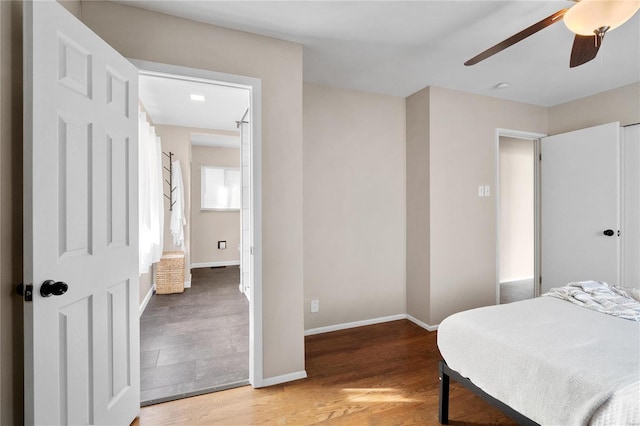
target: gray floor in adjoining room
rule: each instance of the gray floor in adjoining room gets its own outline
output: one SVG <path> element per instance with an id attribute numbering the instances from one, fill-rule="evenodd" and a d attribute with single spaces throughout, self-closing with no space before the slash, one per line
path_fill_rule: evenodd
<path id="1" fill-rule="evenodd" d="M 534 298 L 534 290 L 533 279 L 529 279 L 527 280 L 513 281 L 500 284 L 500 303 L 502 304 Z"/>
<path id="2" fill-rule="evenodd" d="M 144 404 L 185 394 L 191 394 L 202 390 L 223 387 L 232 383 L 247 381 L 249 377 L 249 302 L 238 288 L 240 277 L 239 268 L 235 266 L 222 268 L 200 268 L 192 270 L 192 285 L 182 293 L 163 295 L 154 294 L 140 319 L 141 395 L 141 400 Z"/>

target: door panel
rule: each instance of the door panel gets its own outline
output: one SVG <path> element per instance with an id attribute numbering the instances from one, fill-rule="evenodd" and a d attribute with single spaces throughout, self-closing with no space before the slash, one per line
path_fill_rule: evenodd
<path id="1" fill-rule="evenodd" d="M 24 205 L 25 283 L 34 285 L 33 302 L 25 302 L 25 420 L 27 424 L 129 424 L 139 412 L 138 234 L 137 223 L 137 120 L 131 113 L 137 106 L 137 69 L 54 1 L 25 2 L 25 106 Z M 43 281 L 50 280 L 67 282 L 68 289 L 65 294 L 43 297 L 40 293 Z"/>
<path id="2" fill-rule="evenodd" d="M 622 286 L 640 288 L 640 124 L 623 128 L 623 155 L 622 159 L 623 175 L 622 179 L 623 197 L 622 246 Z"/>
<path id="3" fill-rule="evenodd" d="M 612 284 L 619 282 L 619 212 L 619 122 L 553 136 L 542 139 L 541 146 L 542 157 L 541 168 L 541 250 L 542 290 L 547 292 L 550 288 L 562 286 L 572 281 L 587 280 L 605 281 Z M 603 231 L 609 229 L 614 231 L 614 236 L 604 236 Z"/>

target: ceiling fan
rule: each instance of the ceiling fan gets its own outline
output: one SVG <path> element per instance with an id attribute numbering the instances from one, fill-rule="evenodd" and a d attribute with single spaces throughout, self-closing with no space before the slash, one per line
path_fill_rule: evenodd
<path id="1" fill-rule="evenodd" d="M 565 24 L 575 35 L 570 60 L 570 68 L 576 67 L 590 61 L 595 58 L 601 45 L 606 32 L 615 29 L 631 18 L 640 9 L 640 1 L 636 0 L 572 0 L 577 2 L 574 6 L 561 10 L 523 30 L 477 55 L 465 62 L 466 66 L 474 65 L 519 42 L 526 38 L 551 25 L 562 20 Z"/>

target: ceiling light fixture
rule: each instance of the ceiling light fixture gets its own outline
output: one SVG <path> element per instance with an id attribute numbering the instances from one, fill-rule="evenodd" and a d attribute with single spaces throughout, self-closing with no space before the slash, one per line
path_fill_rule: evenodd
<path id="1" fill-rule="evenodd" d="M 190 99 L 193 101 L 204 102 L 205 100 L 205 96 L 200 94 L 190 94 Z"/>
<path id="2" fill-rule="evenodd" d="M 598 35 L 602 37 L 606 31 L 610 31 L 618 27 L 627 21 L 637 12 L 640 7 L 640 1 L 636 0 L 581 0 L 564 14 L 563 20 L 567 27 L 576 34 L 586 36 Z"/>
<path id="3" fill-rule="evenodd" d="M 505 82 L 503 82 L 496 84 L 494 87 L 497 89 L 505 89 L 509 87 L 509 83 Z"/>

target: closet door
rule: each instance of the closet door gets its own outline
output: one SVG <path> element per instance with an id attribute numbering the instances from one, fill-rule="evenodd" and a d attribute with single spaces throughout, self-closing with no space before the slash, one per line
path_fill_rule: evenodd
<path id="1" fill-rule="evenodd" d="M 622 285 L 626 287 L 633 287 L 640 288 L 640 123 L 632 126 L 624 127 L 622 131 L 622 232 L 621 238 L 622 248 Z"/>
<path id="2" fill-rule="evenodd" d="M 619 210 L 620 204 L 619 188 L 620 172 L 620 127 L 618 122 L 543 138 L 541 144 L 541 250 L 542 292 L 561 286 L 573 281 L 588 280 L 604 281 L 613 284 L 619 284 L 620 266 Z"/>

